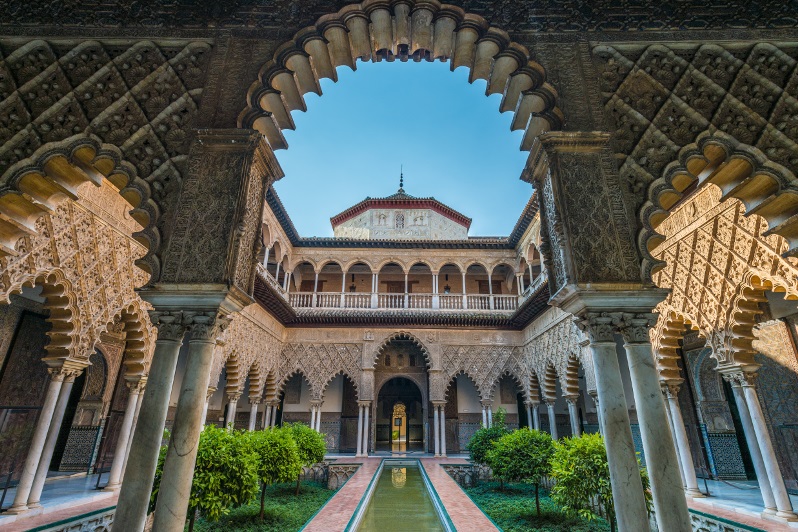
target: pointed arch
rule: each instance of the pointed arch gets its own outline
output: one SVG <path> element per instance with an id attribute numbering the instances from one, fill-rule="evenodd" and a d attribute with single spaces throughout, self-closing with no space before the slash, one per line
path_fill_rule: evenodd
<path id="1" fill-rule="evenodd" d="M 479 387 L 477 383 L 477 379 L 470 373 L 465 369 L 461 369 L 453 374 L 448 376 L 448 381 L 445 388 L 444 393 L 444 398 L 446 399 L 448 395 L 450 388 L 454 385 L 456 385 L 457 379 L 460 375 L 462 375 L 469 379 L 473 385 L 475 389 L 479 394 Z M 481 394 L 480 395 L 480 399 L 482 399 Z"/>
<path id="2" fill-rule="evenodd" d="M 428 370 L 433 368 L 433 360 L 428 349 L 426 347 L 418 338 L 411 333 L 404 331 L 399 331 L 393 333 L 388 336 L 381 342 L 372 359 L 372 368 L 376 367 L 378 359 L 383 353 L 386 347 L 394 340 L 409 341 L 415 345 L 422 353 L 426 362 Z"/>
<path id="3" fill-rule="evenodd" d="M 549 362 L 546 367 L 543 377 L 540 383 L 543 394 L 543 400 L 546 402 L 552 402 L 556 400 L 556 391 L 558 376 L 557 371 L 553 363 Z"/>

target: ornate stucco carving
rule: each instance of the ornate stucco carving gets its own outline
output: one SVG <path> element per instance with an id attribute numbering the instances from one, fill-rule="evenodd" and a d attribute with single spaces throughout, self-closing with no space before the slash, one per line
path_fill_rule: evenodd
<path id="1" fill-rule="evenodd" d="M 671 216 L 659 226 L 667 239 L 654 250 L 654 256 L 667 264 L 653 277 L 658 286 L 671 289 L 671 294 L 656 308 L 661 315 L 651 335 L 663 372 L 673 372 L 679 339 L 683 336 L 686 324 L 698 330 L 712 348 L 719 365 L 750 363 L 754 350 L 752 343 L 755 337 L 753 331 L 766 289 L 781 292 L 791 299 L 798 298 L 798 268 L 782 256 L 788 246 L 786 241 L 778 235 L 767 235 L 767 222 L 758 216 L 745 216 L 745 206 L 735 198 L 720 202 L 721 192 L 715 187 L 706 187 L 676 208 Z"/>

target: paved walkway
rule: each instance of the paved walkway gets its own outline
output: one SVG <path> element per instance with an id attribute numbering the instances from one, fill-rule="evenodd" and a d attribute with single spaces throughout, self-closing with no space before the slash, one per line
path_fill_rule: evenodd
<path id="1" fill-rule="evenodd" d="M 707 480 L 705 485 L 709 488 L 710 497 L 693 499 L 688 499 L 688 506 L 692 509 L 769 531 L 798 531 L 798 522 L 789 524 L 762 517 L 763 502 L 757 481 L 721 481 Z M 793 508 L 798 508 L 798 496 L 790 495 Z M 703 492 L 705 488 L 703 479 L 699 479 L 699 487 Z"/>
<path id="2" fill-rule="evenodd" d="M 345 463 L 362 463 L 361 467 L 327 503 L 317 515 L 306 525 L 304 532 L 334 532 L 343 531 L 354 513 L 381 461 L 381 458 L 346 458 L 341 457 L 338 462 Z"/>
<path id="3" fill-rule="evenodd" d="M 465 464 L 466 460 L 458 458 L 445 458 L 441 459 L 425 458 L 420 460 L 455 527 L 459 531 L 494 531 L 498 530 L 486 515 L 481 511 L 443 468 L 441 464 Z"/>
<path id="4" fill-rule="evenodd" d="M 110 507 L 116 504 L 118 492 L 106 492 L 94 489 L 97 481 L 96 475 L 63 478 L 51 478 L 46 481 L 43 488 L 41 500 L 42 508 L 20 515 L 0 514 L 0 528 L 3 532 L 21 531 L 89 512 L 99 509 Z M 5 507 L 10 506 L 15 494 L 16 489 L 11 489 L 7 493 Z"/>

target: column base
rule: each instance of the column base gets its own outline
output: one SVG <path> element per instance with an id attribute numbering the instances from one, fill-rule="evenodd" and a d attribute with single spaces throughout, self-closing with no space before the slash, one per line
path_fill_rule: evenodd
<path id="1" fill-rule="evenodd" d="M 118 492 L 121 488 L 121 483 L 117 484 L 111 485 L 110 484 L 105 486 L 102 491 L 114 492 Z"/>
<path id="2" fill-rule="evenodd" d="M 798 516 L 796 513 L 787 511 L 776 511 L 775 517 L 782 520 L 790 522 L 798 521 Z"/>
<path id="3" fill-rule="evenodd" d="M 685 489 L 685 493 L 687 497 L 694 498 L 706 498 L 706 494 L 705 496 L 700 490 L 694 489 Z"/>
<path id="4" fill-rule="evenodd" d="M 775 508 L 767 508 L 767 507 L 762 511 L 763 515 L 772 516 L 776 516 L 777 512 L 777 509 Z"/>
<path id="5" fill-rule="evenodd" d="M 22 505 L 24 506 L 17 506 L 15 507 L 13 506 L 7 509 L 5 513 L 12 515 L 16 515 L 23 514 L 29 511 L 31 509 L 26 505 Z"/>
<path id="6" fill-rule="evenodd" d="M 42 509 L 42 506 L 39 500 L 34 502 L 29 502 L 27 506 L 28 511 L 33 511 Z"/>

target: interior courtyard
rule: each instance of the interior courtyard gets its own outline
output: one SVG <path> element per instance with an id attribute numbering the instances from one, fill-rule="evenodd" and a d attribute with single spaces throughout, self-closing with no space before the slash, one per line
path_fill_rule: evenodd
<path id="1" fill-rule="evenodd" d="M 330 499 L 305 521 L 302 530 L 386 530 L 379 520 L 397 509 L 373 494 L 383 483 L 425 494 L 417 508 L 441 530 L 500 530 L 499 525 L 472 499 L 463 475 L 491 475 L 469 459 L 469 442 L 498 418 L 507 431 L 533 429 L 559 440 L 602 435 L 618 531 L 798 530 L 798 21 L 795 2 L 729 0 L 721 5 L 681 2 L 408 0 L 231 2 L 98 0 L 94 2 L 0 3 L 0 530 L 182 531 L 186 527 L 202 427 L 254 433 L 302 423 L 322 435 L 327 456 L 302 472 L 331 485 Z M 409 170 L 395 172 L 390 195 L 337 183 L 349 206 L 324 210 L 331 236 L 308 236 L 299 230 L 304 195 L 279 196 L 281 183 L 297 179 L 280 162 L 301 116 L 327 84 L 370 63 L 429 63 L 467 74 L 507 119 L 523 156 L 521 209 L 490 213 L 511 220 L 511 230 L 499 236 L 476 236 L 477 215 L 455 209 L 448 196 L 431 197 Z M 403 149 L 435 150 L 435 139 L 421 135 Z M 497 177 L 486 174 L 478 186 L 488 188 Z"/>

